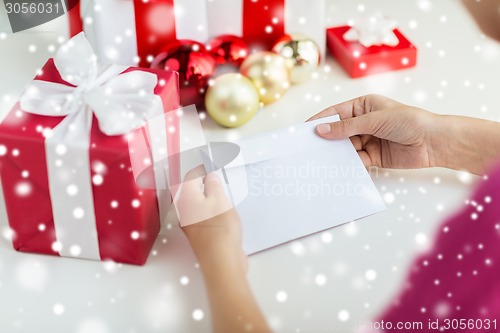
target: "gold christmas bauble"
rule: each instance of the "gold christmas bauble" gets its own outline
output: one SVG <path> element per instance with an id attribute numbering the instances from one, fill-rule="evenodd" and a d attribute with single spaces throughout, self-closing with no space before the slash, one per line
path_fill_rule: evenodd
<path id="1" fill-rule="evenodd" d="M 206 93 L 205 100 L 205 104 L 208 114 L 219 124 L 226 127 L 235 127 L 243 125 L 253 117 L 259 108 L 259 95 L 257 89 L 249 79 L 237 73 L 229 73 L 217 77 L 209 87 Z"/>
<path id="2" fill-rule="evenodd" d="M 295 84 L 302 83 L 310 79 L 313 72 L 319 66 L 320 60 L 320 52 L 316 43 L 311 39 L 304 35 L 298 34 L 287 34 L 278 40 L 273 47 L 273 51 L 282 56 L 286 59 L 286 62 L 290 70 L 290 76 L 291 82 Z"/>
<path id="3" fill-rule="evenodd" d="M 248 57 L 242 64 L 240 69 L 240 73 L 250 78 L 258 90 L 261 101 L 265 104 L 271 103 L 281 98 L 290 86 L 289 77 L 289 71 L 285 59 L 281 56 L 272 52 L 256 52 Z"/>

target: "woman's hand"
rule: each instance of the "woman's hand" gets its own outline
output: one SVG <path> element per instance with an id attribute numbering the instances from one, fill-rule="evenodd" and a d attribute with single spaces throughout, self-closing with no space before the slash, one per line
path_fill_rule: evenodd
<path id="1" fill-rule="evenodd" d="M 181 186 L 179 196 L 175 203 L 181 224 L 186 225 L 183 229 L 199 261 L 203 273 L 211 310 L 214 332 L 221 333 L 248 332 L 270 333 L 271 332 L 254 298 L 246 277 L 247 267 L 247 258 L 243 251 L 241 241 L 241 226 L 239 218 L 225 194 L 221 181 L 216 174 L 205 174 L 205 169 L 201 166 L 187 173 L 186 179 Z"/>
<path id="2" fill-rule="evenodd" d="M 322 124 L 317 127 L 317 134 L 326 139 L 339 139 L 350 138 L 365 166 L 375 166 L 387 168 L 422 168 L 436 166 L 436 159 L 433 148 L 433 137 L 437 119 L 436 115 L 421 109 L 405 105 L 380 95 L 367 95 L 328 108 L 308 120 L 312 120 L 336 114 L 340 115 L 341 121 L 328 124 Z"/>
<path id="3" fill-rule="evenodd" d="M 495 160 L 500 157 L 500 123 L 476 118 L 434 114 L 419 108 L 408 106 L 379 95 L 367 95 L 328 108 L 308 120 L 312 120 L 336 114 L 340 115 L 341 121 L 328 124 L 320 124 L 316 130 L 319 135 L 327 139 L 341 139 L 350 138 L 364 164 L 368 167 L 373 166 L 388 168 L 410 168 L 443 167 L 459 170 L 464 170 L 477 174 L 483 174 Z"/>
<path id="4" fill-rule="evenodd" d="M 201 166 L 189 171 L 180 189 L 180 193 L 176 205 L 180 220 L 182 225 L 186 225 L 183 229 L 203 269 L 218 268 L 222 261 L 232 269 L 238 270 L 245 274 L 247 269 L 247 259 L 242 249 L 241 240 L 241 226 L 239 218 L 225 194 L 222 184 L 218 176 L 214 173 L 206 175 L 204 168 Z"/>

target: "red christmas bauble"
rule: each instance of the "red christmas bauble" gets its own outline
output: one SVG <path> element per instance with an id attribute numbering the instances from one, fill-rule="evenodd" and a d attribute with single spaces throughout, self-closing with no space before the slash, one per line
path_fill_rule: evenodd
<path id="1" fill-rule="evenodd" d="M 185 106 L 195 104 L 199 107 L 203 107 L 204 101 L 204 95 L 208 86 L 208 82 L 215 70 L 216 61 L 213 55 L 207 50 L 203 44 L 189 40 L 180 40 L 165 46 L 159 54 L 154 59 L 150 68 L 175 71 L 179 73 L 179 80 L 181 105 Z"/>
<path id="2" fill-rule="evenodd" d="M 212 53 L 215 57 L 218 64 L 230 64 L 239 67 L 249 54 L 249 48 L 246 42 L 240 37 L 232 35 L 221 35 L 211 40 L 207 47 Z"/>

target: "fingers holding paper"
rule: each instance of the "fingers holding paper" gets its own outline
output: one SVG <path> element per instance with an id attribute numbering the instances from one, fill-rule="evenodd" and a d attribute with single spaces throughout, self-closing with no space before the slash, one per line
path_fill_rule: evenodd
<path id="1" fill-rule="evenodd" d="M 330 107 L 311 117 L 308 121 L 318 119 L 336 114 L 340 115 L 341 121 L 329 124 L 320 124 L 317 129 L 318 134 L 323 137 L 329 139 L 342 139 L 362 134 L 377 135 L 379 137 L 385 133 L 381 133 L 381 124 L 386 123 L 391 114 L 383 113 L 373 113 L 371 112 L 387 109 L 399 103 L 395 101 L 380 95 L 366 95 Z"/>
<path id="2" fill-rule="evenodd" d="M 428 167 L 432 164 L 430 155 L 432 151 L 431 142 L 431 136 L 436 126 L 436 115 L 421 109 L 405 105 L 380 95 L 367 95 L 329 107 L 309 119 L 313 120 L 336 114 L 342 119 L 338 122 L 319 124 L 316 129 L 316 133 L 325 139 L 336 140 L 349 138 L 366 167 L 373 166 L 391 168 L 417 168 Z"/>
<path id="3" fill-rule="evenodd" d="M 200 166 L 189 171 L 186 175 L 185 179 L 181 185 L 174 202 L 175 206 L 181 226 L 185 226 L 208 220 L 226 212 L 233 208 L 229 199 L 226 195 L 221 181 L 216 173 L 211 173 L 207 175 L 203 166 Z"/>
<path id="4" fill-rule="evenodd" d="M 220 178 L 215 172 L 206 174 L 204 166 L 200 166 L 188 172 L 174 201 L 180 224 L 202 266 L 205 269 L 209 269 L 215 260 L 219 260 L 246 273 L 246 258 L 241 246 L 241 226 L 239 218 L 224 190 L 224 184 Z"/>

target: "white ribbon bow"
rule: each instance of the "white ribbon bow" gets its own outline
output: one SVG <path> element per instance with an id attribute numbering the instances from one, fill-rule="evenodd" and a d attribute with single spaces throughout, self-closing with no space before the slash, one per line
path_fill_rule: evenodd
<path id="1" fill-rule="evenodd" d="M 399 40 L 393 31 L 397 26 L 397 21 L 384 17 L 381 13 L 377 13 L 371 16 L 356 20 L 349 30 L 342 37 L 347 41 L 353 42 L 356 41 L 362 44 L 363 46 L 368 47 L 375 45 L 379 46 L 382 45 L 395 46 L 399 44 Z"/>
<path id="2" fill-rule="evenodd" d="M 94 114 L 97 118 L 99 129 L 108 136 L 124 135 L 144 125 L 148 119 L 163 113 L 162 100 L 153 93 L 159 78 L 154 74 L 142 71 L 133 71 L 121 74 L 127 67 L 114 65 L 108 66 L 99 65 L 91 47 L 84 34 L 80 33 L 61 46 L 54 59 L 55 65 L 62 78 L 73 86 L 38 80 L 33 81 L 20 99 L 21 109 L 30 113 L 46 116 L 66 116 L 45 138 L 49 185 L 57 242 L 53 247 L 62 256 L 80 257 L 99 260 L 100 258 L 94 209 L 91 169 L 89 157 L 90 135 Z M 97 169 L 92 165 L 94 173 L 104 173 L 107 166 L 101 166 Z M 98 185 L 94 177 L 94 185 Z"/>
<path id="3" fill-rule="evenodd" d="M 37 80 L 33 81 L 21 98 L 21 108 L 30 113 L 47 116 L 67 116 L 58 127 L 72 123 L 74 131 L 82 131 L 89 130 L 92 112 L 96 116 L 101 131 L 107 135 L 121 135 L 126 134 L 144 125 L 161 104 L 161 98 L 153 93 L 158 81 L 157 76 L 151 73 L 140 71 L 136 71 L 120 74 L 129 67 L 115 65 L 105 66 L 97 64 L 97 58 L 84 34 L 80 33 L 59 48 L 54 60 L 57 68 L 63 79 L 76 87 L 61 84 Z"/>

